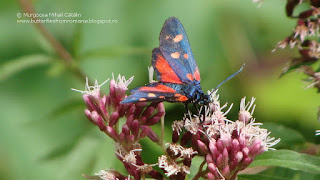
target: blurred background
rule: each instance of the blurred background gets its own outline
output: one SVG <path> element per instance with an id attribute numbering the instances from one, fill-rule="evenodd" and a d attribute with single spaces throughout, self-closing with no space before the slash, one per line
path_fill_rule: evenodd
<path id="1" fill-rule="evenodd" d="M 159 2 L 146 0 L 136 1 L 112 1 L 98 0 L 94 1 L 76 0 L 63 1 L 35 0 L 33 4 L 37 13 L 62 13 L 75 12 L 81 14 L 81 18 L 73 19 L 106 19 L 117 20 L 117 23 L 97 24 L 43 24 L 47 29 L 63 46 L 71 54 L 80 70 L 91 79 L 102 82 L 119 74 L 135 78 L 128 88 L 134 88 L 148 83 L 148 72 L 147 67 L 151 65 L 151 50 L 159 45 L 159 34 L 165 20 L 172 16 L 179 18 L 186 30 L 196 60 L 200 70 L 202 88 L 206 91 L 216 87 L 220 82 L 239 69 L 243 63 L 247 63 L 243 72 L 223 85 L 219 90 L 221 103 L 235 103 L 228 117 L 236 120 L 241 98 L 246 96 L 248 100 L 252 97 L 256 97 L 256 108 L 254 116 L 258 122 L 262 122 L 272 131 L 271 135 L 283 140 L 275 148 L 285 148 L 299 151 L 309 144 L 319 143 L 320 138 L 314 136 L 316 129 L 320 129 L 317 114 L 320 98 L 315 89 L 304 89 L 308 85 L 300 80 L 306 77 L 300 72 L 292 72 L 279 79 L 282 69 L 289 60 L 297 55 L 297 50 L 284 49 L 271 53 L 276 44 L 290 34 L 296 22 L 285 16 L 285 1 L 266 0 L 261 7 L 249 0 L 207 1 L 171 1 L 167 0 Z M 85 106 L 80 93 L 71 91 L 71 88 L 84 89 L 85 82 L 68 69 L 47 40 L 33 24 L 17 24 L 17 13 L 23 13 L 18 1 L 7 0 L 2 2 L 0 16 L 2 27 L 0 31 L 0 115 L 0 179 L 8 180 L 15 179 L 82 179 L 81 174 L 92 174 L 102 169 L 115 169 L 125 173 L 120 161 L 114 157 L 113 142 L 86 119 L 83 113 Z M 185 108 L 180 104 L 165 103 L 166 109 L 166 140 L 170 142 L 171 122 L 181 118 Z M 155 163 L 157 159 L 154 153 L 161 154 L 161 150 L 147 139 L 142 142 L 145 149 L 143 153 L 147 162 Z M 108 84 L 101 89 L 107 93 Z M 158 132 L 159 125 L 155 125 L 154 129 Z"/>

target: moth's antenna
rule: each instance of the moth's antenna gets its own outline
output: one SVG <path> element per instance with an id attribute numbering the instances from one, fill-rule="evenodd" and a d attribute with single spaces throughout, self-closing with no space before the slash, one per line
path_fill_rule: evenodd
<path id="1" fill-rule="evenodd" d="M 234 77 L 242 71 L 245 65 L 245 62 L 240 69 L 238 71 L 231 75 L 220 83 L 216 88 L 211 91 L 210 95 L 216 90 L 223 84 Z"/>

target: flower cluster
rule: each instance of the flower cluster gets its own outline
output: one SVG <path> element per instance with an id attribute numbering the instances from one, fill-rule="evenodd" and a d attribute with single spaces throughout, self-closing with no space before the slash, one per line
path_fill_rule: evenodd
<path id="1" fill-rule="evenodd" d="M 234 121 L 229 120 L 226 115 L 230 110 L 232 106 L 224 112 L 223 109 L 227 107 L 227 104 L 220 107 L 219 96 L 214 93 L 211 96 L 211 102 L 204 110 L 206 114 L 193 115 L 189 114 L 184 121 L 176 121 L 173 125 L 173 138 L 176 142 L 181 137 L 180 144 L 184 145 L 191 143 L 193 149 L 197 151 L 199 156 L 204 156 L 204 160 L 195 178 L 218 179 L 235 179 L 238 172 L 246 168 L 254 159 L 258 155 L 266 151 L 279 142 L 279 139 L 270 138 L 266 129 L 260 128 L 261 123 L 256 123 L 252 116 L 255 107 L 253 104 L 255 99 L 254 98 L 246 104 L 245 102 L 245 98 L 242 99 L 239 113 L 238 120 Z M 187 130 L 184 134 L 181 134 L 183 127 Z M 206 168 L 202 167 L 206 164 Z"/>
<path id="2" fill-rule="evenodd" d="M 100 87 L 108 81 L 106 81 L 100 85 L 96 81 L 94 86 L 89 86 L 87 81 L 85 91 L 75 90 L 83 93 L 83 99 L 86 104 L 85 114 L 88 119 L 102 131 L 105 133 L 115 141 L 115 154 L 118 159 L 122 161 L 128 172 L 131 175 L 136 179 L 140 179 L 142 175 L 146 175 L 147 174 L 154 178 L 160 178 L 163 176 L 153 169 L 151 165 L 146 165 L 143 161 L 141 155 L 141 145 L 138 140 L 146 137 L 150 138 L 153 142 L 159 143 L 159 136 L 152 130 L 150 126 L 156 124 L 165 113 L 163 103 L 150 103 L 123 104 L 119 103 L 126 97 L 127 86 L 133 81 L 133 77 L 127 80 L 123 76 L 119 75 L 117 79 L 113 79 L 110 81 L 109 94 L 101 96 Z M 120 179 L 126 179 L 125 176 L 121 175 L 115 171 L 104 171 L 103 175 L 99 174 L 97 175 L 101 177 L 114 175 Z M 121 118 L 125 118 L 126 122 L 119 129 L 119 122 Z"/>
<path id="3" fill-rule="evenodd" d="M 319 77 L 320 69 L 315 68 L 316 70 L 311 66 L 319 61 L 320 55 L 320 45 L 319 41 L 320 33 L 319 34 L 320 26 L 320 0 L 316 0 L 308 1 L 310 8 L 302 12 L 300 12 L 298 16 L 294 16 L 293 13 L 294 9 L 304 1 L 300 0 L 293 0 L 291 1 L 287 1 L 286 9 L 286 13 L 289 18 L 297 19 L 296 27 L 293 28 L 293 32 L 287 37 L 282 41 L 279 42 L 276 47 L 273 51 L 277 49 L 282 49 L 288 46 L 291 48 L 297 47 L 299 49 L 300 57 L 294 58 L 287 64 L 283 70 L 282 75 L 283 75 L 292 70 L 300 69 L 310 78 L 306 79 L 309 84 L 306 88 L 313 87 L 318 88 L 318 92 L 320 92 L 320 79 Z"/>
<path id="4" fill-rule="evenodd" d="M 94 86 L 90 86 L 86 83 L 86 90 L 82 91 L 84 100 L 86 104 L 85 114 L 89 120 L 101 130 L 114 140 L 115 144 L 115 156 L 122 162 L 129 175 L 124 175 L 114 170 L 102 170 L 94 176 L 83 176 L 90 179 L 129 179 L 132 177 L 135 179 L 140 179 L 146 176 L 155 179 L 163 179 L 165 175 L 171 179 L 185 179 L 190 172 L 192 160 L 195 156 L 202 156 L 204 159 L 193 179 L 205 178 L 208 179 L 235 179 L 238 172 L 246 168 L 254 159 L 258 155 L 268 150 L 279 141 L 269 137 L 269 132 L 265 129 L 260 128 L 260 124 L 255 122 L 252 116 L 253 111 L 255 107 L 253 98 L 249 103 L 245 104 L 245 97 L 241 102 L 241 107 L 239 113 L 238 120 L 234 121 L 229 120 L 226 116 L 232 105 L 225 111 L 227 104 L 221 106 L 218 95 L 214 92 L 210 97 L 212 101 L 207 105 L 201 106 L 199 112 L 195 114 L 188 112 L 182 120 L 173 122 L 172 127 L 173 131 L 172 136 L 172 143 L 167 143 L 164 147 L 162 140 L 150 127 L 159 121 L 165 114 L 163 103 L 158 102 L 149 103 L 121 104 L 121 102 L 126 96 L 127 87 L 133 78 L 127 80 L 123 77 L 119 75 L 116 81 L 114 78 L 110 82 L 110 92 L 106 95 L 101 95 L 100 88 L 105 82 L 101 85 L 96 82 Z M 143 147 L 138 141 L 146 137 L 164 148 L 164 154 L 158 157 L 158 161 L 153 164 L 145 164 L 141 155 Z M 119 122 L 121 118 L 126 119 L 121 128 L 119 126 Z M 158 165 L 162 172 L 153 168 Z"/>

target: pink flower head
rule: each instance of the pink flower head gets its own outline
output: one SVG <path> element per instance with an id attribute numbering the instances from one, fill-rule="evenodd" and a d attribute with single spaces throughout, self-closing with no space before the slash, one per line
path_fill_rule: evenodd
<path id="1" fill-rule="evenodd" d="M 277 144 L 280 140 L 269 137 L 270 132 L 260 127 L 261 123 L 256 123 L 252 116 L 255 107 L 253 98 L 247 104 L 244 97 L 241 102 L 238 120 L 234 121 L 228 119 L 226 116 L 230 109 L 229 107 L 224 113 L 223 109 L 227 107 L 227 105 L 220 106 L 218 96 L 215 91 L 211 97 L 212 101 L 206 108 L 205 120 L 201 125 L 200 121 L 203 117 L 200 112 L 199 115 L 190 115 L 186 117 L 184 122 L 179 123 L 175 121 L 174 131 L 181 133 L 181 123 L 187 131 L 184 135 L 181 136 L 181 143 L 185 141 L 191 141 L 192 145 L 195 150 L 199 150 L 199 154 L 205 157 L 205 159 L 209 171 L 206 174 L 206 178 L 211 179 L 234 179 L 238 172 L 249 166 L 256 156 L 270 149 L 273 145 Z M 202 177 L 205 176 L 201 172 L 197 174 Z"/>
<path id="2" fill-rule="evenodd" d="M 109 94 L 103 95 L 100 91 L 101 86 L 107 82 L 108 80 L 100 85 L 95 81 L 95 86 L 89 86 L 88 80 L 85 87 L 85 91 L 74 90 L 83 93 L 83 98 L 86 104 L 85 115 L 94 125 L 98 126 L 100 130 L 104 132 L 115 141 L 115 153 L 117 158 L 123 163 L 130 175 L 139 180 L 142 174 L 147 174 L 155 178 L 159 178 L 163 176 L 157 171 L 153 170 L 152 166 L 144 163 L 141 156 L 141 146 L 138 141 L 143 138 L 148 137 L 153 141 L 159 143 L 159 136 L 154 132 L 150 126 L 156 124 L 165 113 L 163 103 L 149 103 L 123 104 L 119 103 L 127 96 L 126 93 L 128 86 L 132 81 L 133 77 L 126 80 L 124 76 L 119 75 L 116 80 L 114 77 L 110 82 L 109 90 Z M 117 177 L 114 179 L 126 179 L 113 171 L 101 171 L 98 175 L 100 178 L 105 177 Z M 126 122 L 119 128 L 119 122 L 120 118 L 126 118 Z"/>

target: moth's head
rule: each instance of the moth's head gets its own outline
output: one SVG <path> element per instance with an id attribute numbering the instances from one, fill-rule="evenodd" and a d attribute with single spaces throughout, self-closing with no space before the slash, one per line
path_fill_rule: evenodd
<path id="1" fill-rule="evenodd" d="M 198 103 L 201 105 L 208 105 L 210 102 L 210 95 L 203 94 L 202 93 L 198 99 Z"/>

